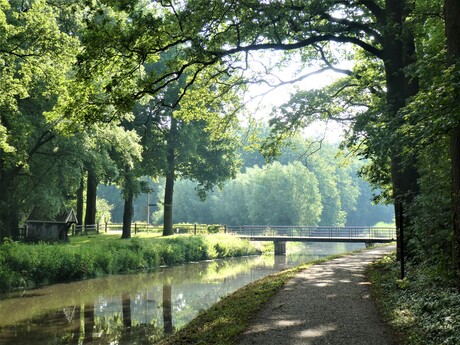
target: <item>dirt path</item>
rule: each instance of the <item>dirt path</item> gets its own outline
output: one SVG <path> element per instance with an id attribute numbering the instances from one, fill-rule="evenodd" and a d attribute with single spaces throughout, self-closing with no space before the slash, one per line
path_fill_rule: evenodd
<path id="1" fill-rule="evenodd" d="M 369 264 L 388 253 L 396 249 L 391 246 L 386 246 L 351 255 L 313 266 L 299 273 L 262 309 L 239 340 L 239 345 L 258 344 L 266 345 L 271 344 L 284 345 L 288 344 L 317 345 L 329 344 L 338 345 L 393 345 L 397 343 L 391 332 L 381 320 L 375 305 L 370 297 L 370 288 L 364 273 Z"/>

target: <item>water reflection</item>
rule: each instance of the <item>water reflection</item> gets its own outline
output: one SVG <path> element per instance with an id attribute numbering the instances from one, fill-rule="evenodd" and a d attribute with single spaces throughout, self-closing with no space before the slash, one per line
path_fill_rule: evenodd
<path id="1" fill-rule="evenodd" d="M 315 244 L 291 246 L 287 256 L 268 256 L 250 257 L 195 263 L 163 269 L 154 273 L 107 277 L 66 284 L 59 284 L 35 290 L 5 295 L 0 299 L 0 344 L 34 345 L 47 344 L 145 344 L 150 343 L 164 334 L 169 334 L 188 323 L 201 310 L 208 308 L 222 297 L 253 281 L 275 272 L 328 255 L 349 251 L 363 246 L 359 244 L 340 244 L 319 243 Z"/>
<path id="2" fill-rule="evenodd" d="M 173 330 L 172 309 L 172 286 L 169 284 L 164 284 L 163 287 L 163 313 L 164 333 L 167 334 L 171 334 Z"/>

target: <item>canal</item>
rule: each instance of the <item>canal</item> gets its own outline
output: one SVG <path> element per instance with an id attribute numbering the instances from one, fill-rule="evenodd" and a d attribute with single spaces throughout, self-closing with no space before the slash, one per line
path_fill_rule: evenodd
<path id="1" fill-rule="evenodd" d="M 30 345 L 67 344 L 83 345 L 94 344 L 143 344 L 154 343 L 155 339 L 182 327 L 195 317 L 199 311 L 208 308 L 225 296 L 251 282 L 278 271 L 327 256 L 362 248 L 363 244 L 326 243 L 292 244 L 286 256 L 266 255 L 210 261 L 163 268 L 156 272 L 112 276 L 64 284 L 57 284 L 37 289 L 0 295 L 0 344 Z"/>

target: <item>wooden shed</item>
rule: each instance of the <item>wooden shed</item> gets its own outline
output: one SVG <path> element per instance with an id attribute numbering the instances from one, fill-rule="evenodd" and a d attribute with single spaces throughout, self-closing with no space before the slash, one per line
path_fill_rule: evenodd
<path id="1" fill-rule="evenodd" d="M 40 217 L 40 212 L 34 209 L 27 220 L 27 224 L 25 234 L 25 241 L 30 242 L 37 242 L 41 241 L 46 242 L 54 242 L 61 241 L 65 242 L 69 241 L 68 236 L 68 232 L 72 224 L 77 224 L 77 220 L 75 210 L 71 209 L 56 216 L 55 219 L 47 219 L 44 217 Z"/>

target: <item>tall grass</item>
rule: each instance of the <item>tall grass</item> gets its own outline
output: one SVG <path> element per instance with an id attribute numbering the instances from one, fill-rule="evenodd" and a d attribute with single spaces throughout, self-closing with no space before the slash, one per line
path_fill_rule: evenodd
<path id="1" fill-rule="evenodd" d="M 241 240 L 230 235 L 219 234 L 192 236 L 184 235 L 172 236 L 165 238 L 134 238 L 127 240 L 122 240 L 117 237 L 101 235 L 73 240 L 71 244 L 25 244 L 9 241 L 0 246 L 0 290 L 8 290 L 20 288 L 31 288 L 40 285 L 90 278 L 108 274 L 137 272 L 144 270 L 154 270 L 163 265 L 174 265 L 187 262 L 243 255 L 258 254 L 259 250 L 247 241 Z"/>

